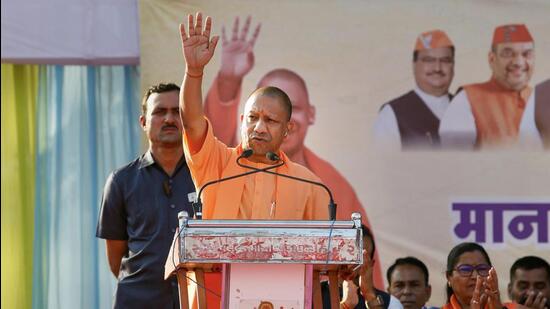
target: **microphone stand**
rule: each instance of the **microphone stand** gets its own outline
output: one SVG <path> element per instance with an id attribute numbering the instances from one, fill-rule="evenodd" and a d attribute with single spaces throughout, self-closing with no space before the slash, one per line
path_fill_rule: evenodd
<path id="1" fill-rule="evenodd" d="M 200 189 L 197 196 L 197 199 L 192 205 L 194 211 L 194 215 L 195 219 L 202 219 L 202 203 L 201 199 L 202 193 L 206 187 L 210 186 L 210 185 L 222 182 L 256 173 L 263 172 L 269 172 L 270 169 L 274 169 L 283 165 L 284 165 L 284 161 L 279 164 L 260 169 L 258 169 L 251 167 L 254 170 L 240 174 L 238 174 L 223 178 L 207 182 Z M 252 151 L 249 149 L 247 149 L 238 157 L 236 161 L 238 165 L 242 167 L 246 167 L 240 163 L 241 158 L 246 158 L 252 155 Z"/>
<path id="2" fill-rule="evenodd" d="M 329 212 L 329 220 L 334 221 L 336 217 L 337 204 L 334 202 L 332 193 L 328 187 L 322 183 L 296 177 L 271 171 L 269 170 L 274 167 L 268 168 L 260 169 L 240 163 L 238 158 L 237 163 L 239 166 L 254 170 L 251 172 L 262 172 L 287 178 L 312 184 L 317 185 L 323 187 L 329 196 L 329 206 L 328 204 Z M 273 161 L 277 161 L 281 160 L 278 155 L 277 155 L 269 151 L 266 155 L 267 158 Z M 276 166 L 280 166 L 284 164 L 284 161 L 279 165 L 278 163 Z"/>

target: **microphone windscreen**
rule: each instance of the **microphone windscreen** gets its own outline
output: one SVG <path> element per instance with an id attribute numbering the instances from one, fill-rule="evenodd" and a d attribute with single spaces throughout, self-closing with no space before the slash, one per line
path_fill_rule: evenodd
<path id="1" fill-rule="evenodd" d="M 272 161 L 279 161 L 280 159 L 280 157 L 276 154 L 272 152 L 267 152 L 266 155 L 267 158 Z"/>
<path id="2" fill-rule="evenodd" d="M 244 158 L 248 158 L 248 157 L 252 156 L 253 152 L 253 150 L 251 149 L 246 149 L 241 153 L 240 157 Z"/>

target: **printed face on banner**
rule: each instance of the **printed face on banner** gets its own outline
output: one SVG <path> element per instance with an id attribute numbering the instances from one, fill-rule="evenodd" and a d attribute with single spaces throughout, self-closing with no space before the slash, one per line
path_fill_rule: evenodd
<path id="1" fill-rule="evenodd" d="M 418 51 L 417 59 L 413 64 L 413 68 L 415 80 L 419 88 L 430 95 L 439 96 L 447 94 L 450 85 L 454 76 L 454 57 L 452 49 L 449 47 L 442 47 L 438 48 L 422 50 Z"/>
<path id="2" fill-rule="evenodd" d="M 140 121 L 150 143 L 168 146 L 174 146 L 181 147 L 182 143 L 182 131 L 183 127 L 179 113 L 179 95 L 178 91 L 168 91 L 170 92 L 156 93 L 151 94 L 147 100 L 147 114 L 140 117 Z"/>
<path id="3" fill-rule="evenodd" d="M 507 43 L 497 44 L 489 54 L 489 61 L 494 78 L 503 86 L 511 90 L 519 91 L 526 87 L 530 80 L 534 70 L 535 61 L 534 42 L 521 42 L 519 43 Z"/>

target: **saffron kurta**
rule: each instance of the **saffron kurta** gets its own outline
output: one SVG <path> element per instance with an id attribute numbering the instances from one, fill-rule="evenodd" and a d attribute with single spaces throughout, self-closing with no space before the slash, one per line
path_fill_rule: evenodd
<path id="1" fill-rule="evenodd" d="M 289 220 L 328 220 L 328 195 L 323 188 L 315 185 L 265 173 L 256 173 L 213 185 L 203 191 L 202 196 L 204 219 L 266 219 Z M 251 170 L 239 166 L 236 161 L 242 150 L 240 145 L 236 148 L 230 148 L 214 137 L 211 124 L 208 122 L 207 134 L 202 147 L 190 147 L 186 134 L 184 134 L 184 149 L 187 162 L 197 191 L 207 182 L 230 176 L 244 173 Z M 319 182 L 319 178 L 306 168 L 289 160 L 284 153 L 280 151 L 279 155 L 285 164 L 275 170 L 279 173 Z M 191 154 L 189 148 L 200 149 L 197 153 Z M 245 160 L 242 162 L 250 166 L 255 164 Z M 259 169 L 266 166 L 254 165 Z"/>
<path id="2" fill-rule="evenodd" d="M 329 187 L 333 193 L 335 202 L 338 204 L 337 220 L 350 220 L 352 212 L 357 212 L 361 213 L 364 223 L 369 225 L 366 213 L 350 183 L 336 170 L 332 164 L 322 159 L 312 151 L 304 145 L 304 154 L 306 162 L 306 167 L 322 180 L 321 181 Z M 212 126 L 215 136 L 220 140 L 229 146 L 238 145 L 236 134 L 237 128 L 237 116 L 240 97 L 240 89 L 235 98 L 230 101 L 224 102 L 219 98 L 218 87 L 218 77 L 213 82 L 208 92 L 205 103 L 205 112 L 207 116 L 212 122 Z"/>
<path id="3" fill-rule="evenodd" d="M 484 83 L 468 85 L 456 95 L 442 120 L 440 127 L 440 134 L 442 145 L 447 148 L 488 148 L 516 146 L 522 148 L 528 148 L 541 149 L 542 142 L 534 120 L 534 100 L 531 87 L 527 87 L 520 91 L 513 91 L 501 86 L 496 80 L 492 79 Z"/>

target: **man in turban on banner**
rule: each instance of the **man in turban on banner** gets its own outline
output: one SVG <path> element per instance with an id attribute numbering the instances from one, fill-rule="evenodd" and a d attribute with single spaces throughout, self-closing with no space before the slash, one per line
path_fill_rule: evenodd
<path id="1" fill-rule="evenodd" d="M 455 50 L 453 44 L 445 32 L 438 30 L 432 30 L 421 34 L 417 39 L 413 55 L 413 69 L 416 85 L 414 89 L 399 97 L 383 105 L 374 126 L 374 137 L 377 145 L 387 149 L 435 148 L 439 146 L 439 137 L 438 133 L 440 121 L 448 106 L 452 97 L 448 91 L 454 75 L 454 56 Z"/>
<path id="2" fill-rule="evenodd" d="M 487 82 L 467 85 L 456 95 L 442 121 L 439 132 L 442 140 L 442 145 L 446 148 L 458 148 L 475 149 L 516 146 L 541 148 L 542 142 L 535 121 L 533 88 L 528 85 L 533 73 L 535 60 L 534 41 L 526 26 L 521 24 L 499 26 L 495 29 L 492 42 L 492 46 L 488 58 L 492 73 L 491 79 Z"/>

